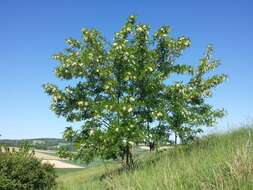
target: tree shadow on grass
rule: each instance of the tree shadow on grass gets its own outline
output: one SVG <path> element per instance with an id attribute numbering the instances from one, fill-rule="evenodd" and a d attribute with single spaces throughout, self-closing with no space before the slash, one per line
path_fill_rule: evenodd
<path id="1" fill-rule="evenodd" d="M 121 163 L 121 165 L 117 168 L 109 169 L 105 169 L 105 171 L 102 175 L 98 176 L 98 178 L 101 182 L 102 181 L 109 178 L 110 179 L 111 179 L 115 176 L 117 176 L 121 175 L 125 173 L 131 173 L 135 171 L 140 169 L 144 169 L 146 167 L 150 167 L 150 165 L 151 165 L 155 166 L 160 160 L 166 156 L 168 156 L 170 150 L 159 150 L 161 151 L 148 152 L 141 154 L 143 155 L 138 155 L 133 164 L 131 167 L 127 167 L 127 166 Z"/>

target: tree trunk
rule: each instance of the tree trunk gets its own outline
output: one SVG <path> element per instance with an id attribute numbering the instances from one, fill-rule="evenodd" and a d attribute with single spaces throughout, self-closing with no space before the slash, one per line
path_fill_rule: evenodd
<path id="1" fill-rule="evenodd" d="M 129 169 L 133 168 L 133 163 L 134 165 L 133 160 L 133 158 L 131 150 L 129 146 L 126 147 L 126 153 L 125 151 L 126 155 L 126 167 Z"/>
<path id="2" fill-rule="evenodd" d="M 149 145 L 150 152 L 155 150 L 155 143 L 154 142 L 150 142 Z"/>
<path id="3" fill-rule="evenodd" d="M 177 136 L 178 138 L 177 132 L 175 132 L 175 145 L 177 145 Z"/>

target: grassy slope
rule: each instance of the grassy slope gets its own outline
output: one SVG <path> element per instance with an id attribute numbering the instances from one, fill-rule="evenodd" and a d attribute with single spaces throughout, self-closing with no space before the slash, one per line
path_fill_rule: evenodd
<path id="1" fill-rule="evenodd" d="M 140 189 L 150 190 L 159 189 L 163 190 L 172 189 L 225 189 L 229 190 L 234 189 L 253 189 L 253 132 L 253 128 L 242 128 L 242 129 L 229 133 L 221 135 L 215 135 L 209 136 L 200 142 L 197 142 L 187 147 L 180 147 L 157 154 L 146 154 L 144 159 L 140 159 L 142 160 L 139 168 L 131 172 L 126 172 L 107 174 L 119 167 L 119 164 L 111 164 L 106 167 L 102 165 L 81 170 L 77 170 L 69 172 L 63 172 L 59 171 L 59 176 L 58 181 L 59 185 L 59 189 L 71 189 L 75 190 L 92 189 L 111 189 L 120 190 L 128 189 L 135 190 Z M 108 177 L 101 180 L 103 173 Z"/>

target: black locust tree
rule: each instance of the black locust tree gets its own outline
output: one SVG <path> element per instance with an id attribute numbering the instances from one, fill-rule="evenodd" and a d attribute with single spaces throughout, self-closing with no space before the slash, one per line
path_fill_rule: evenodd
<path id="1" fill-rule="evenodd" d="M 150 33 L 150 26 L 145 24 L 137 24 L 135 16 L 130 16 L 124 26 L 115 35 L 112 41 L 108 41 L 95 29 L 82 29 L 82 40 L 70 38 L 66 40 L 68 47 L 61 52 L 55 54 L 53 58 L 59 62 L 55 70 L 55 75 L 66 83 L 69 82 L 63 89 L 53 84 L 45 84 L 44 89 L 52 98 L 51 109 L 59 116 L 65 117 L 68 122 L 80 122 L 83 124 L 77 129 L 68 126 L 64 133 L 64 138 L 70 142 L 76 147 L 76 151 L 72 152 L 64 152 L 65 156 L 83 160 L 89 162 L 95 157 L 99 157 L 103 159 L 112 159 L 121 158 L 127 167 L 133 166 L 133 155 L 132 151 L 133 147 L 141 143 L 147 143 L 151 149 L 157 144 L 169 140 L 166 137 L 171 117 L 170 110 L 166 105 L 171 103 L 167 95 L 169 88 L 171 93 L 178 94 L 177 89 L 173 88 L 165 82 L 173 74 L 193 73 L 192 66 L 176 63 L 177 58 L 180 57 L 186 48 L 190 47 L 191 43 L 187 37 L 172 38 L 170 35 L 170 29 L 167 25 L 160 28 L 152 35 Z"/>

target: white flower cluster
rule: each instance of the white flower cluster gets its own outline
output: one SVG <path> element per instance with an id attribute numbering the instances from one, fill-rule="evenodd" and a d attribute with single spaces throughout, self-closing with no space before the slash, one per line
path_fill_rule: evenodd
<path id="1" fill-rule="evenodd" d="M 126 81 L 127 81 L 132 77 L 132 73 L 130 72 L 126 72 L 124 79 Z"/>
<path id="2" fill-rule="evenodd" d="M 184 88 L 179 88 L 178 92 L 182 95 L 186 92 L 186 89 Z"/>
<path id="3" fill-rule="evenodd" d="M 85 148 L 85 144 L 83 143 L 81 144 L 80 145 L 80 149 L 81 149 Z"/>
<path id="4" fill-rule="evenodd" d="M 79 64 L 76 62 L 72 62 L 72 66 L 77 66 Z"/>
<path id="5" fill-rule="evenodd" d="M 195 123 L 198 121 L 196 118 L 189 118 L 190 122 Z"/>
<path id="6" fill-rule="evenodd" d="M 181 45 L 188 47 L 191 45 L 191 42 L 188 38 L 184 37 L 180 37 L 177 42 L 180 46 Z"/>
<path id="7" fill-rule="evenodd" d="M 79 101 L 77 102 L 78 106 L 82 107 L 87 106 L 88 106 L 88 102 L 84 101 Z"/>
<path id="8" fill-rule="evenodd" d="M 192 87 L 188 87 L 188 90 L 191 91 L 194 89 Z"/>
<path id="9" fill-rule="evenodd" d="M 131 32 L 131 27 L 126 27 L 126 32 Z"/>
<path id="10" fill-rule="evenodd" d="M 184 117 L 188 116 L 190 114 L 189 111 L 184 108 L 182 108 L 181 113 Z"/>
<path id="11" fill-rule="evenodd" d="M 125 139 L 122 140 L 123 144 L 127 144 L 127 140 Z"/>
<path id="12" fill-rule="evenodd" d="M 148 68 L 147 66 L 147 70 L 151 72 L 154 70 L 150 65 Z"/>
<path id="13" fill-rule="evenodd" d="M 151 134 L 147 134 L 145 137 L 146 141 L 150 142 L 151 140 L 152 142 L 153 135 Z"/>
<path id="14" fill-rule="evenodd" d="M 163 27 L 159 29 L 154 35 L 156 38 L 161 39 L 159 38 L 164 38 L 168 36 L 167 33 L 169 32 L 169 28 L 167 27 Z"/>
<path id="15" fill-rule="evenodd" d="M 94 129 L 91 129 L 89 133 L 89 135 L 93 135 L 94 133 Z"/>
<path id="16" fill-rule="evenodd" d="M 73 94 L 73 90 L 69 89 L 71 88 L 66 88 L 66 92 L 69 94 Z"/>
<path id="17" fill-rule="evenodd" d="M 188 47 L 188 46 L 192 45 L 191 44 L 190 40 L 186 40 L 184 43 L 184 45 Z"/>
<path id="18" fill-rule="evenodd" d="M 81 31 L 82 32 L 86 34 L 88 33 L 88 30 L 86 28 L 82 28 Z"/>
<path id="19" fill-rule="evenodd" d="M 93 58 L 93 53 L 88 53 L 88 58 L 92 60 Z"/>
<path id="20" fill-rule="evenodd" d="M 56 93 L 57 91 L 57 89 L 54 85 L 50 84 L 46 84 L 44 87 L 46 92 L 51 93 Z"/>
<path id="21" fill-rule="evenodd" d="M 137 32 L 141 32 L 146 31 L 148 30 L 148 26 L 144 24 L 145 25 L 139 25 L 136 30 Z"/>
<path id="22" fill-rule="evenodd" d="M 143 28 L 139 26 L 140 27 L 137 27 L 136 31 L 138 32 L 142 32 L 143 30 Z"/>
<path id="23" fill-rule="evenodd" d="M 128 111 L 128 113 L 132 112 L 133 108 L 131 107 L 129 107 L 127 111 Z"/>
<path id="24" fill-rule="evenodd" d="M 133 108 L 130 106 L 126 107 L 128 106 L 123 106 L 122 109 L 123 111 L 127 111 L 129 113 L 133 111 Z"/>
<path id="25" fill-rule="evenodd" d="M 177 84 L 176 82 L 175 87 L 179 88 L 181 86 L 178 82 Z"/>
<path id="26" fill-rule="evenodd" d="M 111 105 L 105 105 L 105 108 L 111 110 L 112 110 L 113 106 Z"/>
<path id="27" fill-rule="evenodd" d="M 222 75 L 222 81 L 226 81 L 224 80 L 228 81 L 228 77 L 224 75 Z"/>
<path id="28" fill-rule="evenodd" d="M 132 20 L 136 18 L 135 17 L 134 15 L 130 15 L 132 16 L 128 16 L 130 17 L 128 18 Z"/>
<path id="29" fill-rule="evenodd" d="M 156 115 L 158 116 L 156 117 L 160 117 L 164 115 L 160 112 L 159 111 Z"/>
<path id="30" fill-rule="evenodd" d="M 72 59 L 68 58 L 65 60 L 66 63 L 71 64 L 72 63 Z"/>
<path id="31" fill-rule="evenodd" d="M 122 140 L 123 144 L 126 144 L 124 145 L 128 144 L 132 146 L 135 144 L 133 141 L 127 141 L 127 139 L 125 138 Z"/>
<path id="32" fill-rule="evenodd" d="M 203 90 L 203 95 L 209 97 L 213 96 L 212 95 L 212 92 L 208 91 L 210 90 L 205 90 L 204 92 Z"/>
<path id="33" fill-rule="evenodd" d="M 160 28 L 160 31 L 163 33 L 167 33 L 168 31 L 169 30 L 165 27 L 161 27 L 163 28 Z"/>
<path id="34" fill-rule="evenodd" d="M 67 39 L 66 42 L 70 47 L 79 47 L 80 43 L 76 40 L 72 39 Z"/>
<path id="35" fill-rule="evenodd" d="M 58 94 L 57 94 L 53 96 L 53 101 L 56 102 L 62 99 L 62 96 Z"/>
<path id="36" fill-rule="evenodd" d="M 84 40 L 87 40 L 94 35 L 94 31 L 91 31 L 87 29 L 84 28 L 80 31 L 82 31 Z"/>
<path id="37" fill-rule="evenodd" d="M 117 50 L 122 50 L 123 48 L 123 46 L 119 44 L 114 48 Z"/>
<path id="38" fill-rule="evenodd" d="M 95 113 L 94 116 L 95 119 L 100 119 L 101 117 L 102 116 L 98 113 Z"/>
<path id="39" fill-rule="evenodd" d="M 131 102 L 135 101 L 135 98 L 134 97 L 130 97 L 129 100 Z"/>
<path id="40" fill-rule="evenodd" d="M 156 119 L 163 116 L 163 113 L 162 112 L 158 112 L 154 111 L 156 112 L 151 112 L 151 113 Z"/>
<path id="41" fill-rule="evenodd" d="M 104 88 L 106 90 L 107 90 L 111 87 L 109 85 L 105 85 Z"/>
<path id="42" fill-rule="evenodd" d="M 61 56 L 59 55 L 53 55 L 52 58 L 56 60 L 60 59 Z"/>

